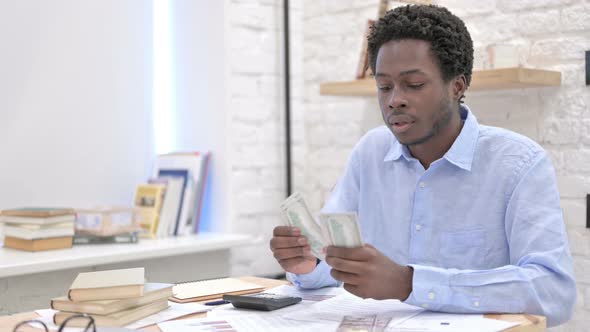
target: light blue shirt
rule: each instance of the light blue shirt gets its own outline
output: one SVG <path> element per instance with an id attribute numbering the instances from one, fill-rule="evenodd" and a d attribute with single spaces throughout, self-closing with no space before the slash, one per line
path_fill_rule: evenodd
<path id="1" fill-rule="evenodd" d="M 561 325 L 571 317 L 576 294 L 571 258 L 560 205 L 554 169 L 545 151 L 532 140 L 507 130 L 481 125 L 467 107 L 462 105 L 463 128 L 454 143 L 444 156 L 425 169 L 385 126 L 370 131 L 358 142 L 351 155 L 347 168 L 321 212 L 357 211 L 363 240 L 371 244 L 396 263 L 413 266 L 413 291 L 405 302 L 435 311 L 466 313 L 526 313 L 545 315 L 549 326 Z M 313 272 L 303 275 L 288 274 L 289 280 L 301 288 L 315 288 L 339 285 L 330 275 L 330 267 L 322 261 Z"/>

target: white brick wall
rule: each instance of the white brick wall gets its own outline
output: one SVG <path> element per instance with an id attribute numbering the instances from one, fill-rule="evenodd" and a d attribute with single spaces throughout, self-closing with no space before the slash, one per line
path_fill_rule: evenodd
<path id="1" fill-rule="evenodd" d="M 487 1 L 465 0 L 440 0 L 435 3 L 445 6 L 465 20 L 478 49 L 495 42 L 513 42 L 521 46 L 521 60 L 524 65 L 562 71 L 563 86 L 555 88 L 477 92 L 468 92 L 466 100 L 482 123 L 504 127 L 531 137 L 544 146 L 552 156 L 557 173 L 567 229 L 574 260 L 578 286 L 578 301 L 572 322 L 551 331 L 582 331 L 590 329 L 590 270 L 590 230 L 585 228 L 585 195 L 590 192 L 590 134 L 590 88 L 584 85 L 584 50 L 590 50 L 590 1 L 570 0 L 491 0 Z M 319 82 L 353 79 L 366 20 L 376 15 L 378 2 L 370 0 L 305 0 L 304 5 L 304 61 L 306 158 L 305 177 L 305 193 L 314 212 L 318 211 L 331 187 L 339 176 L 353 144 L 367 129 L 381 124 L 377 103 L 370 97 L 351 98 L 319 96 Z"/>
<path id="2" fill-rule="evenodd" d="M 231 0 L 228 9 L 230 27 L 227 39 L 229 46 L 230 125 L 231 185 L 232 189 L 231 202 L 233 214 L 230 229 L 234 232 L 254 234 L 256 240 L 252 245 L 234 250 L 232 254 L 232 275 L 271 275 L 283 272 L 272 256 L 268 244 L 274 227 L 282 222 L 279 212 L 279 205 L 285 197 L 286 189 L 285 179 L 284 78 L 283 15 L 282 1 L 264 0 Z M 300 3 L 293 0 L 290 13 L 292 110 L 293 167 L 303 170 L 303 149 L 304 139 L 302 102 L 303 98 L 302 79 L 303 46 L 302 39 L 302 8 Z M 295 183 L 303 184 L 301 172 Z"/>

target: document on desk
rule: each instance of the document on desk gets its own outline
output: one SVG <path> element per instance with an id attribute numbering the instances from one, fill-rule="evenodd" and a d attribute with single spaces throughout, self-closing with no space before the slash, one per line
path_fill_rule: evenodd
<path id="1" fill-rule="evenodd" d="M 300 310 L 283 315 L 284 318 L 302 321 L 311 321 L 313 322 L 326 320 L 331 321 L 340 322 L 344 316 L 357 316 L 381 314 L 387 313 L 391 318 L 391 325 L 399 323 L 422 312 L 422 308 L 405 304 L 397 300 L 384 300 L 364 299 L 348 293 L 326 300 L 318 302 Z"/>
<path id="2" fill-rule="evenodd" d="M 133 329 L 137 329 L 154 324 L 165 321 L 184 316 L 191 314 L 204 312 L 208 311 L 212 309 L 211 307 L 196 303 L 188 303 L 182 304 L 169 301 L 169 307 L 162 311 L 153 315 L 146 317 L 126 326 L 128 328 Z"/>
<path id="3" fill-rule="evenodd" d="M 485 318 L 480 314 L 450 314 L 425 311 L 399 324 L 387 329 L 386 331 L 395 332 L 443 332 L 447 331 L 468 332 L 474 331 L 483 332 L 494 332 L 501 331 L 519 324 L 517 323 Z"/>
<path id="4" fill-rule="evenodd" d="M 224 318 L 204 318 L 180 320 L 159 323 L 158 326 L 163 332 L 197 332 L 206 331 L 231 332 L 235 331 L 246 332 L 272 331 L 289 332 L 314 331 L 334 331 L 338 326 L 337 322 L 324 321 L 314 322 L 308 322 L 304 325 L 297 321 L 285 319 L 277 315 L 260 315 L 254 314 L 246 316 L 235 316 Z"/>
<path id="5" fill-rule="evenodd" d="M 301 289 L 294 286 L 286 285 L 283 285 L 266 290 L 265 293 L 298 297 L 301 297 L 303 301 L 307 301 L 316 302 L 325 300 L 330 299 L 334 297 L 340 295 L 348 293 L 346 290 L 340 287 L 328 287 L 317 289 Z"/>

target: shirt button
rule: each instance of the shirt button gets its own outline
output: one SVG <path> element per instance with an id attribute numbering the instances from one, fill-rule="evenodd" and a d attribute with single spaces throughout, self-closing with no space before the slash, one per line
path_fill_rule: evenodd
<path id="1" fill-rule="evenodd" d="M 431 301 L 432 300 L 435 298 L 435 293 L 431 292 L 429 294 L 428 292 L 428 297 Z"/>
<path id="2" fill-rule="evenodd" d="M 429 307 L 430 306 L 426 303 L 424 304 L 422 304 L 421 307 L 425 308 L 425 309 Z"/>
<path id="3" fill-rule="evenodd" d="M 425 182 L 420 182 L 419 185 L 422 189 L 423 188 L 426 186 Z"/>
<path id="4" fill-rule="evenodd" d="M 420 231 L 422 228 L 423 227 L 419 224 L 417 224 L 416 226 L 415 224 L 415 229 L 416 231 Z"/>
<path id="5" fill-rule="evenodd" d="M 479 301 L 474 301 L 473 305 L 476 307 L 479 307 Z"/>

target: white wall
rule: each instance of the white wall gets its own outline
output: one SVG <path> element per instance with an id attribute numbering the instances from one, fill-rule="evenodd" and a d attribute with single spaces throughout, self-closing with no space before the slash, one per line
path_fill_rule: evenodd
<path id="1" fill-rule="evenodd" d="M 172 121 L 169 128 L 154 132 L 152 105 L 153 89 L 153 1 L 137 0 L 94 0 L 18 1 L 0 0 L 0 148 L 0 209 L 28 205 L 54 205 L 80 207 L 109 204 L 130 205 L 136 185 L 145 181 L 151 174 L 151 168 L 156 154 L 154 140 L 158 139 L 172 142 L 171 150 L 210 150 L 213 155 L 205 226 L 205 230 L 224 231 L 229 225 L 229 175 L 225 78 L 226 74 L 224 1 L 205 1 L 173 0 L 161 2 L 169 4 L 171 97 L 163 112 L 170 112 Z M 163 128 L 166 123 L 155 123 Z"/>
<path id="2" fill-rule="evenodd" d="M 100 204 L 131 204 L 136 184 L 144 180 L 149 173 L 153 156 L 151 109 L 151 8 L 142 0 L 99 0 L 87 1 L 65 0 L 42 1 L 24 0 L 18 1 L 0 0 L 0 209 L 29 205 L 88 206 Z"/>
<path id="3" fill-rule="evenodd" d="M 231 156 L 228 152 L 230 136 L 229 129 L 230 116 L 227 108 L 229 92 L 226 86 L 229 68 L 226 55 L 227 1 L 191 0 L 170 0 L 174 94 L 174 99 L 176 118 L 176 150 L 208 150 L 212 152 L 212 158 L 210 166 L 209 188 L 201 229 L 215 231 L 225 231 L 230 228 L 231 220 L 230 182 Z"/>

